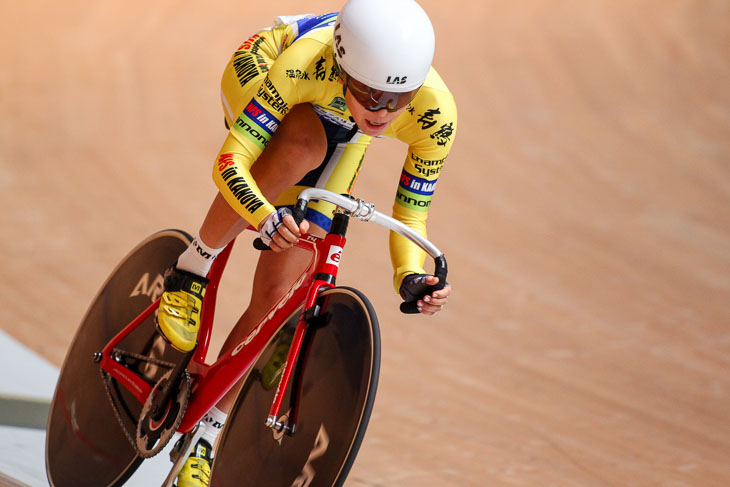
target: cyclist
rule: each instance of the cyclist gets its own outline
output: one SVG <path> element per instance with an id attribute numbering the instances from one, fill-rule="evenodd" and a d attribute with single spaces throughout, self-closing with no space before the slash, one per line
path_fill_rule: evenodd
<path id="1" fill-rule="evenodd" d="M 228 135 L 213 167 L 213 177 L 219 191 L 193 243 L 179 258 L 174 269 L 168 271 L 157 319 L 159 331 L 176 348 L 187 353 L 195 347 L 207 274 L 214 258 L 240 232 L 252 224 L 274 252 L 261 252 L 255 273 L 250 304 L 224 343 L 221 354 L 233 348 L 288 289 L 309 261 L 308 252 L 292 247 L 304 232 L 323 235 L 330 226 L 332 205 L 322 202 L 311 202 L 304 221 L 297 226 L 288 209 L 304 187 L 323 187 L 337 193 L 350 193 L 361 168 L 367 146 L 375 137 L 393 137 L 407 144 L 408 151 L 397 187 L 392 216 L 425 235 L 427 215 L 437 180 L 453 142 L 456 126 L 456 104 L 447 87 L 431 65 L 435 46 L 434 30 L 426 13 L 414 0 L 349 0 L 338 14 L 279 17 L 275 26 L 255 34 L 239 47 L 225 69 L 222 81 L 222 99 Z M 441 310 L 452 291 L 449 286 L 417 299 L 439 279 L 424 272 L 425 254 L 407 239 L 391 233 L 390 248 L 395 288 L 406 301 L 417 300 L 419 311 L 430 316 Z M 178 487 L 208 485 L 213 445 L 236 395 L 232 390 L 203 418 L 203 435 L 178 477 Z"/>

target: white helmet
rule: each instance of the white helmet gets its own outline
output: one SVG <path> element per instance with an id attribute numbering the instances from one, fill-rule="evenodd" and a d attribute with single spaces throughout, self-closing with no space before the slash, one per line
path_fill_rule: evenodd
<path id="1" fill-rule="evenodd" d="M 435 47 L 435 37 L 432 25 L 426 12 L 413 0 L 349 0 L 342 9 L 334 28 L 334 46 L 336 59 L 341 68 L 350 76 L 374 89 L 392 92 L 408 92 L 416 89 L 423 84 L 431 66 Z"/>

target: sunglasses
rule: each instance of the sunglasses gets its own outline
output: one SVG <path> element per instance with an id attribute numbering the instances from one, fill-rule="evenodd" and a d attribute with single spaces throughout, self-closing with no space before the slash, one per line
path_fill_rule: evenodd
<path id="1" fill-rule="evenodd" d="M 374 112 L 385 109 L 389 112 L 395 112 L 407 106 L 413 99 L 418 91 L 418 88 L 407 92 L 397 92 L 385 91 L 372 88 L 348 75 L 343 72 L 346 82 L 347 88 L 352 94 L 356 101 L 367 110 Z"/>

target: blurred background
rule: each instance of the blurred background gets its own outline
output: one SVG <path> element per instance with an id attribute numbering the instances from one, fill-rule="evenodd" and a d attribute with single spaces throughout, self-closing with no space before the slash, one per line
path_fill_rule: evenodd
<path id="1" fill-rule="evenodd" d="M 429 236 L 448 256 L 453 294 L 447 309 L 435 318 L 406 317 L 398 312 L 384 230 L 353 222 L 339 284 L 358 287 L 370 297 L 378 311 L 383 337 L 382 371 L 375 411 L 348 486 L 725 486 L 730 484 L 730 23 L 728 0 L 549 0 L 444 2 L 421 0 L 438 34 L 434 65 L 452 90 L 459 108 L 459 128 L 429 215 Z M 210 168 L 225 136 L 218 89 L 223 68 L 239 44 L 279 15 L 339 10 L 341 1 L 216 2 L 206 5 L 189 1 L 0 1 L 0 305 L 2 330 L 58 368 L 89 302 L 117 262 L 142 239 L 160 229 L 175 227 L 195 234 L 215 194 Z M 397 141 L 377 140 L 369 150 L 355 193 L 390 211 L 406 148 Z M 223 285 L 213 354 L 248 301 L 255 253 L 246 234 L 240 238 Z"/>

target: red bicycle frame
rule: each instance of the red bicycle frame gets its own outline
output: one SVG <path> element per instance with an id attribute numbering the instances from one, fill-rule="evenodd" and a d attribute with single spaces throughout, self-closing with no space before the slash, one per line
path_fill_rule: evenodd
<path id="1" fill-rule="evenodd" d="M 286 390 L 300 350 L 306 328 L 306 316 L 308 311 L 313 308 L 320 290 L 333 287 L 339 267 L 340 256 L 347 239 L 335 233 L 328 233 L 325 238 L 309 235 L 302 236 L 296 246 L 314 252 L 310 264 L 288 291 L 269 311 L 249 334 L 238 344 L 211 364 L 206 364 L 205 360 L 212 332 L 218 286 L 235 241 L 231 242 L 215 260 L 208 275 L 209 281 L 201 313 L 201 324 L 198 336 L 198 345 L 193 354 L 190 365 L 192 380 L 191 394 L 183 419 L 177 431 L 184 433 L 191 431 L 208 411 L 237 383 L 255 362 L 270 340 L 283 324 L 304 304 L 277 391 L 267 419 L 267 425 L 281 429 L 286 426 L 276 422 L 283 397 L 280 392 Z M 114 359 L 114 349 L 135 329 L 153 314 L 159 308 L 159 298 L 114 337 L 103 349 L 100 366 L 130 392 L 143 405 L 152 391 L 153 386 Z"/>

